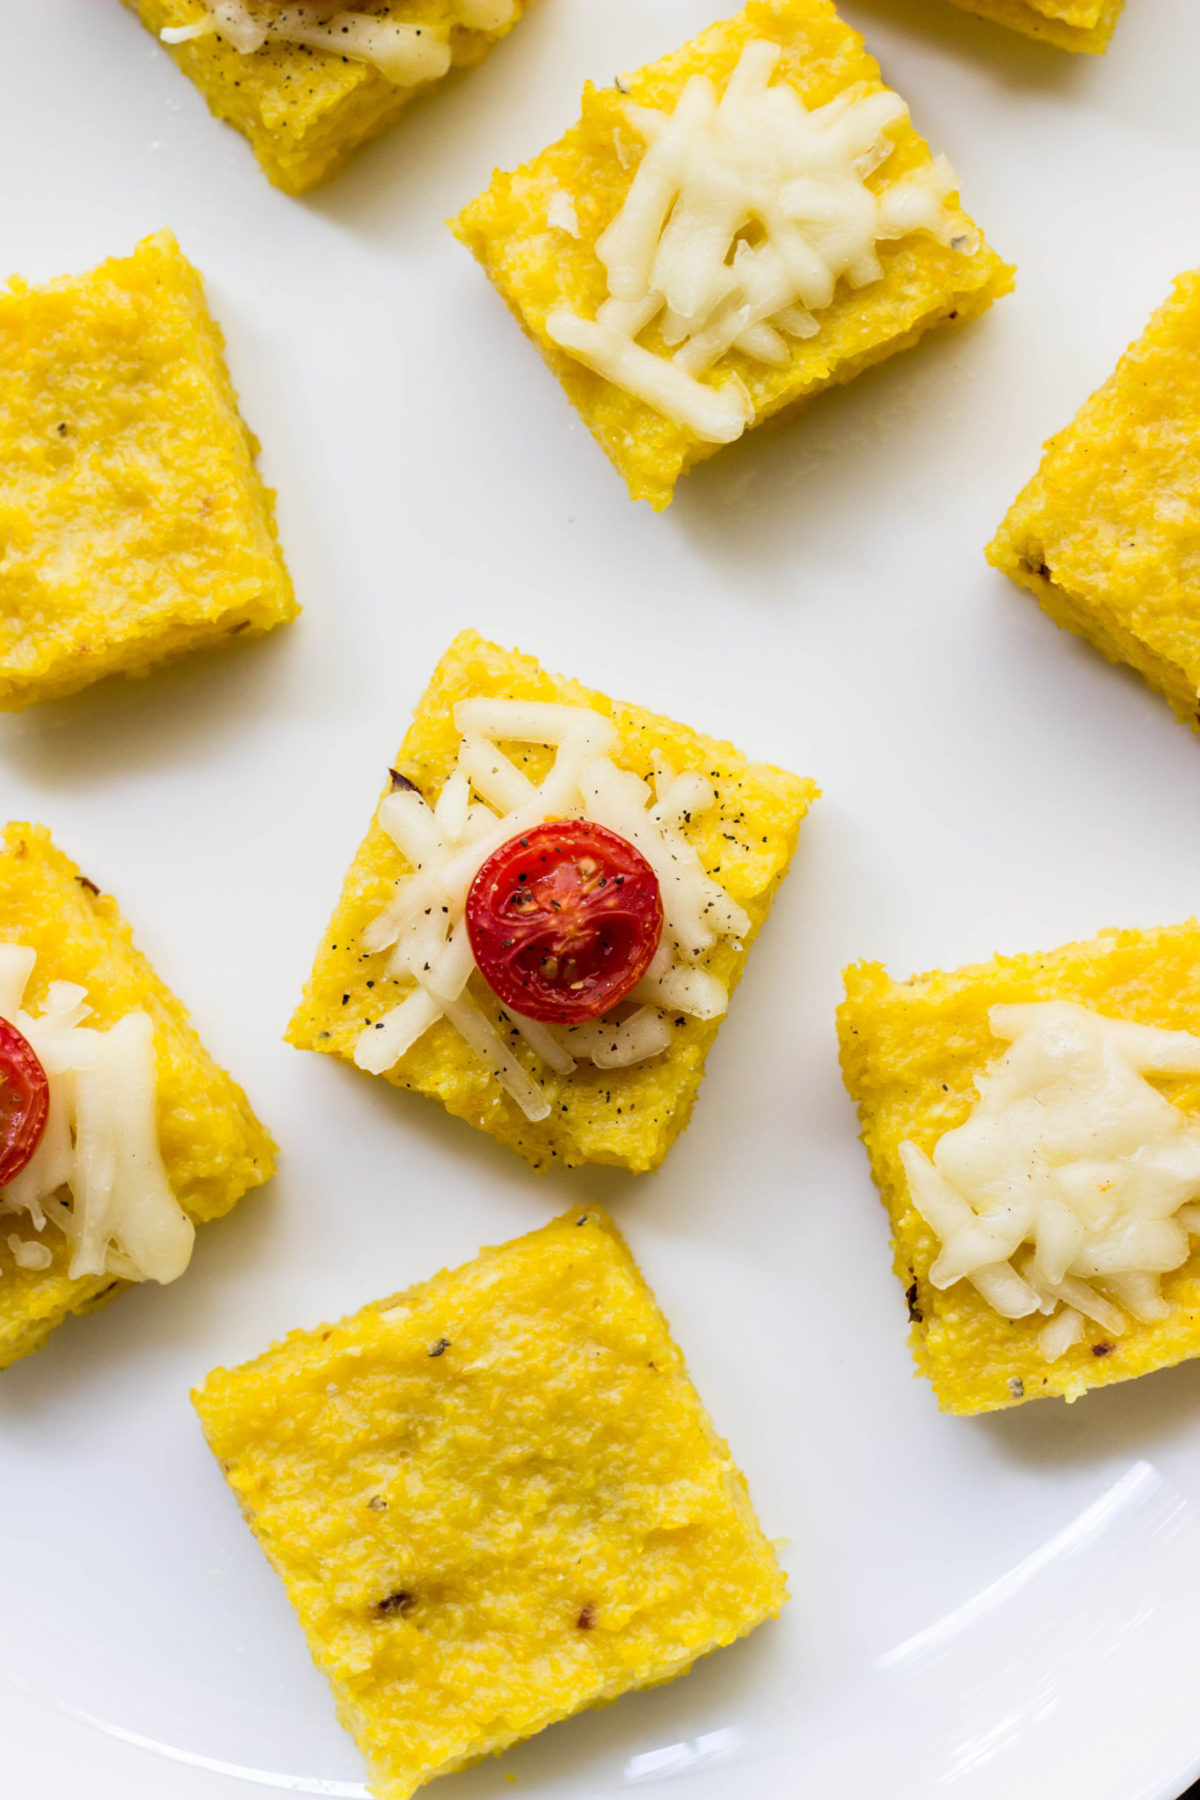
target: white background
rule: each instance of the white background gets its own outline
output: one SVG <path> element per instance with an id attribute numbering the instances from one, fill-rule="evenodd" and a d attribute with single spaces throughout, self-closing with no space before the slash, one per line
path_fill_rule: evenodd
<path id="1" fill-rule="evenodd" d="M 39 819 L 128 912 L 145 947 L 283 1144 L 280 1177 L 202 1237 L 188 1278 L 70 1326 L 0 1383 L 0 1751 L 13 1800 L 250 1800 L 257 1787 L 356 1795 L 362 1773 L 284 1600 L 203 1447 L 186 1392 L 214 1363 L 250 1357 L 285 1329 L 340 1314 L 590 1198 L 612 1205 L 678 1333 L 700 1390 L 746 1469 L 767 1532 L 785 1537 L 794 1598 L 785 1618 L 671 1687 L 578 1720 L 438 1791 L 467 1800 L 512 1792 L 545 1800 L 601 1800 L 653 1780 L 685 1800 L 1045 1796 L 1169 1800 L 1200 1763 L 1200 1368 L 977 1422 L 943 1418 L 911 1369 L 885 1228 L 836 1069 L 833 1015 L 845 962 L 869 956 L 905 973 L 1190 915 L 1198 903 L 1200 746 L 1146 687 L 1060 633 L 980 553 L 1048 433 L 1066 422 L 1200 249 L 1200 10 L 1193 0 L 1132 0 L 1107 59 L 1069 58 L 929 0 L 845 0 L 925 134 L 959 169 L 966 205 L 1020 271 L 1018 292 L 966 331 L 944 334 L 702 468 L 663 518 L 634 505 L 443 218 L 574 120 L 580 85 L 664 52 L 710 22 L 714 0 L 542 0 L 486 66 L 418 107 L 337 182 L 303 204 L 280 196 L 118 0 L 0 0 L 0 274 L 79 271 L 168 223 L 206 277 L 247 418 L 259 434 L 304 617 L 266 640 L 0 723 L 3 813 Z M 693 1124 L 655 1177 L 542 1175 L 419 1099 L 282 1045 L 280 1036 L 414 700 L 449 637 L 469 623 L 599 687 L 675 715 L 820 781 L 825 790 L 715 1051 Z"/>

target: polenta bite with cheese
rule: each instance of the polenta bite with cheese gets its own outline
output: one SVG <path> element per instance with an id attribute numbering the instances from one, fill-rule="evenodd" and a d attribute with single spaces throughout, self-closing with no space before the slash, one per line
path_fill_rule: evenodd
<path id="1" fill-rule="evenodd" d="M 1181 926 L 1112 932 L 1041 955 L 998 957 L 988 964 L 893 981 L 877 963 L 849 968 L 838 1030 L 845 1083 L 859 1110 L 863 1139 L 894 1230 L 895 1269 L 907 1294 L 914 1358 L 946 1411 L 970 1415 L 1052 1395 L 1068 1398 L 1200 1355 L 1200 958 L 1200 927 L 1193 921 Z"/>
<path id="2" fill-rule="evenodd" d="M 911 344 L 933 326 L 975 317 L 1012 286 L 1012 273 L 988 247 L 958 202 L 956 177 L 944 157 L 934 157 L 911 124 L 906 103 L 884 85 L 877 65 L 828 0 L 751 0 L 742 12 L 608 90 L 586 89 L 580 123 L 533 162 L 513 173 L 497 172 L 488 190 L 451 221 L 563 383 L 569 397 L 636 497 L 668 506 L 681 473 L 752 428 Z"/>
<path id="3" fill-rule="evenodd" d="M 407 1800 L 423 1782 L 464 1767 L 585 1709 L 678 1677 L 696 1661 L 779 1614 L 786 1583 L 728 1447 L 715 1432 L 651 1292 L 610 1220 L 589 1207 L 331 1326 L 293 1333 L 252 1364 L 213 1372 L 193 1397 L 206 1437 L 253 1532 L 285 1586 L 317 1665 L 332 1684 L 340 1718 L 358 1741 L 377 1800 Z"/>
<path id="4" fill-rule="evenodd" d="M 529 0 L 369 0 L 357 7 L 334 0 L 147 0 L 126 0 L 200 90 L 213 113 L 243 133 L 272 184 L 298 196 L 338 173 L 360 147 L 387 129 L 412 99 L 437 85 L 456 68 L 475 66 L 519 20 Z"/>
<path id="5" fill-rule="evenodd" d="M 115 902 L 79 872 L 39 825 L 11 824 L 4 830 L 0 855 L 0 1369 L 37 1348 L 68 1315 L 95 1309 L 132 1281 L 174 1282 L 190 1261 L 196 1225 L 224 1214 L 272 1173 L 274 1147 L 238 1086 L 214 1062 L 189 1024 L 186 1011 L 137 949 Z"/>
<path id="6" fill-rule="evenodd" d="M 1073 52 L 1100 54 L 1106 51 L 1126 0 L 953 0 L 958 7 L 1037 39 Z"/>
<path id="7" fill-rule="evenodd" d="M 255 464 L 259 445 L 242 419 L 224 359 L 222 333 L 208 310 L 201 278 L 168 230 L 142 240 L 132 254 L 36 288 L 16 278 L 0 294 L 0 712 L 70 695 L 108 676 L 138 677 L 185 654 L 257 637 L 294 618 L 299 611 L 278 541 L 272 495 Z"/>
<path id="8" fill-rule="evenodd" d="M 531 658 L 463 632 L 445 655 L 417 709 L 369 831 L 350 871 L 287 1039 L 439 1100 L 447 1110 L 514 1149 L 535 1167 L 601 1162 L 641 1171 L 655 1167 L 687 1122 L 711 1043 L 790 858 L 816 786 L 782 770 L 747 760 L 731 746 L 548 673 Z"/>

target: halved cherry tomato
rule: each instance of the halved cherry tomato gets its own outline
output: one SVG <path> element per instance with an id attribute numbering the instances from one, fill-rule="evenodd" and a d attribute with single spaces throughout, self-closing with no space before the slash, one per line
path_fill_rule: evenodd
<path id="1" fill-rule="evenodd" d="M 0 1019 L 0 1188 L 12 1181 L 30 1161 L 39 1144 L 45 1128 L 49 1109 L 49 1083 L 41 1062 L 23 1034 L 7 1021 Z"/>
<path id="2" fill-rule="evenodd" d="M 664 925 L 659 879 L 634 845 L 602 826 L 575 820 L 542 824 L 501 846 L 479 869 L 466 900 L 466 921 L 471 947 L 483 976 L 502 1003 L 539 1022 L 574 1023 L 602 1016 L 632 991 L 653 959 Z"/>

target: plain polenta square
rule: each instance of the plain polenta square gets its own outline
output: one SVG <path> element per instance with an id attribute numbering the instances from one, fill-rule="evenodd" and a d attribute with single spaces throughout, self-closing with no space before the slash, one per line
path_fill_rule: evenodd
<path id="1" fill-rule="evenodd" d="M 1197 558 L 1200 506 L 1196 443 L 1200 427 L 1200 270 L 1180 276 L 1170 299 L 1068 428 L 1047 442 L 1040 470 L 1016 500 L 986 554 L 994 565 L 1033 593 L 1057 624 L 1086 638 L 1111 661 L 1128 663 L 1164 695 L 1179 718 L 1200 730 L 1200 563 Z"/>
<path id="2" fill-rule="evenodd" d="M 242 421 L 223 357 L 222 337 L 206 306 L 201 280 L 168 231 L 144 240 L 131 256 L 35 288 L 16 278 L 0 294 L 0 711 L 71 694 L 107 675 L 137 676 L 190 650 L 263 633 L 298 611 L 277 540 L 272 499 L 255 466 L 257 443 Z"/>
<path id="3" fill-rule="evenodd" d="M 435 82 L 399 86 L 370 65 L 323 48 L 275 41 L 245 55 L 215 34 L 164 46 L 173 59 L 200 91 L 213 114 L 244 134 L 271 183 L 293 195 L 302 194 L 338 173 L 361 146 L 388 128 L 414 97 L 429 90 Z M 528 0 L 515 0 L 509 20 L 490 30 L 471 28 L 459 23 L 459 0 L 368 0 L 355 9 L 387 22 L 448 35 L 452 68 L 473 67 L 519 21 Z M 166 28 L 185 28 L 205 20 L 212 10 L 200 0 L 124 0 L 156 37 Z"/>
<path id="4" fill-rule="evenodd" d="M 619 87 L 585 90 L 580 123 L 534 161 L 512 173 L 497 172 L 489 189 L 450 222 L 455 233 L 473 252 L 561 382 L 574 405 L 637 499 L 646 498 L 657 511 L 670 503 L 680 474 L 719 449 L 586 367 L 555 344 L 546 327 L 547 316 L 562 305 L 591 320 L 607 296 L 607 278 L 595 246 L 628 195 L 641 146 L 624 113 L 630 103 L 672 111 L 691 76 L 706 75 L 721 92 L 747 44 L 761 37 L 781 46 L 780 75 L 812 110 L 850 91 L 863 94 L 883 89 L 881 73 L 857 34 L 838 17 L 831 0 L 751 0 L 745 9 L 654 64 L 621 77 Z M 791 340 L 782 365 L 762 363 L 736 348 L 721 362 L 747 389 L 758 425 L 916 342 L 931 326 L 975 317 L 1012 286 L 1012 275 L 963 214 L 957 250 L 920 235 L 877 245 L 884 278 L 858 290 L 841 283 L 814 336 Z M 930 150 L 906 118 L 888 129 L 895 146 L 884 167 L 888 182 L 928 163 Z M 884 185 L 884 171 L 868 185 Z"/>
<path id="5" fill-rule="evenodd" d="M 214 1062 L 190 1024 L 186 1010 L 133 943 L 131 931 L 112 897 L 102 893 L 53 843 L 45 827 L 15 822 L 4 829 L 0 854 L 0 941 L 36 950 L 37 960 L 26 997 L 36 1011 L 51 983 L 62 980 L 86 987 L 92 1024 L 104 1030 L 133 1009 L 148 1012 L 155 1026 L 159 1144 L 171 1186 L 182 1208 L 196 1224 L 227 1214 L 246 1191 L 265 1182 L 273 1170 L 274 1144 L 255 1117 L 241 1088 Z M 70 1278 L 67 1239 L 53 1229 L 40 1239 L 53 1254 L 51 1265 L 39 1270 L 17 1266 L 0 1220 L 0 1369 L 36 1349 L 68 1315 L 92 1310 L 128 1284 L 105 1275 Z"/>
<path id="6" fill-rule="evenodd" d="M 750 915 L 752 929 L 741 941 L 720 940 L 704 963 L 732 991 L 794 852 L 801 822 L 818 791 L 814 784 L 772 766 L 750 762 L 732 746 L 544 671 L 534 659 L 465 631 L 457 638 L 435 671 L 396 759 L 395 771 L 413 783 L 432 806 L 454 767 L 460 740 L 453 718 L 455 703 L 473 696 L 549 701 L 590 707 L 614 720 L 622 739 L 613 761 L 646 777 L 658 751 L 678 770 L 701 770 L 717 792 L 717 804 L 683 828 L 705 868 Z M 450 1024 L 440 1018 L 388 1072 L 386 1080 L 437 1099 L 450 1112 L 509 1146 L 535 1167 L 599 1162 L 643 1172 L 657 1166 L 687 1122 L 720 1021 L 678 1016 L 668 1051 L 629 1067 L 608 1069 L 580 1063 L 569 1076 L 538 1066 L 538 1081 L 552 1109 L 544 1122 L 531 1122 Z M 365 927 L 383 910 L 408 864 L 375 818 L 345 879 L 342 894 L 286 1038 L 294 1045 L 352 1060 L 360 1033 L 411 991 L 412 979 L 385 975 L 386 956 L 367 954 L 360 943 Z M 504 1036 L 511 1055 L 532 1069 L 534 1054 L 512 1034 L 495 998 L 481 989 L 477 997 Z M 550 753 L 525 745 L 512 753 L 533 780 L 541 780 Z"/>
<path id="7" fill-rule="evenodd" d="M 953 0 L 963 9 L 1064 49 L 1097 54 L 1105 52 L 1126 0 Z"/>
<path id="8" fill-rule="evenodd" d="M 378 1800 L 403 1800 L 428 1779 L 460 1768 L 584 1709 L 683 1674 L 695 1660 L 777 1615 L 786 1597 L 784 1578 L 756 1520 L 744 1480 L 710 1422 L 655 1301 L 612 1223 L 597 1209 L 580 1210 L 329 1328 L 292 1334 L 251 1365 L 212 1373 L 193 1397 L 207 1438 L 248 1521 L 298 1613 L 314 1660 L 333 1685 L 340 1719 L 359 1743 Z"/>
<path id="9" fill-rule="evenodd" d="M 1157 1324 L 1128 1319 L 1125 1334 L 1113 1340 L 1089 1321 L 1083 1340 L 1051 1364 L 1038 1351 L 1041 1315 L 1013 1321 L 1000 1316 L 966 1280 L 940 1292 L 928 1279 L 939 1243 L 912 1203 L 898 1147 L 908 1139 L 930 1156 L 943 1134 L 964 1124 L 977 1102 L 976 1078 L 1007 1048 L 991 1034 L 988 1011 L 998 1004 L 1071 1001 L 1109 1017 L 1200 1034 L 1200 927 L 1194 921 L 1171 928 L 1113 931 L 1045 953 L 995 958 L 991 963 L 893 981 L 880 964 L 861 963 L 845 971 L 846 996 L 838 1016 L 842 1069 L 847 1089 L 856 1103 L 874 1178 L 892 1220 L 895 1270 L 907 1295 L 911 1347 L 919 1371 L 930 1379 L 943 1410 L 971 1415 L 1053 1395 L 1075 1400 L 1087 1390 L 1136 1377 L 1200 1354 L 1200 1250 L 1162 1282 L 1172 1315 Z M 1153 1076 L 1154 1083 L 1176 1106 L 1200 1119 L 1200 1080 Z"/>

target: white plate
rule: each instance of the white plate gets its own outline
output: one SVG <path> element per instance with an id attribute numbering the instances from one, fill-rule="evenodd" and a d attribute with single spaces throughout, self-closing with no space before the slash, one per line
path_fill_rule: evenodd
<path id="1" fill-rule="evenodd" d="M 635 506 L 442 218 L 574 119 L 580 86 L 668 49 L 711 21 L 711 0 L 543 0 L 485 67 L 415 111 L 344 178 L 303 205 L 279 195 L 117 0 L 0 0 L 3 265 L 35 278 L 87 267 L 168 222 L 207 278 L 247 417 L 259 434 L 305 616 L 265 642 L 1 723 L 3 812 L 40 819 L 127 910 L 145 946 L 283 1143 L 281 1176 L 201 1240 L 190 1276 L 72 1325 L 0 1382 L 0 1756 L 13 1800 L 250 1800 L 256 1790 L 357 1796 L 362 1772 L 284 1600 L 200 1440 L 187 1390 L 205 1371 L 536 1225 L 583 1195 L 611 1204 L 677 1331 L 701 1392 L 744 1465 L 767 1531 L 785 1537 L 794 1598 L 785 1619 L 673 1685 L 571 1723 L 437 1791 L 464 1800 L 515 1792 L 539 1800 L 610 1800 L 652 1782 L 681 1800 L 1073 1797 L 1172 1800 L 1200 1761 L 1200 1366 L 975 1423 L 944 1418 L 911 1370 L 885 1229 L 838 1077 L 832 1017 L 846 961 L 880 956 L 898 973 L 1188 916 L 1200 891 L 1200 747 L 1146 688 L 1052 626 L 982 561 L 981 547 L 1038 456 L 1200 250 L 1200 11 L 1193 0 L 1134 0 L 1104 61 L 1044 51 L 936 0 L 846 0 L 928 136 L 960 169 L 967 204 L 1021 271 L 1019 292 L 963 334 L 944 334 L 699 471 L 664 518 Z M 541 1176 L 431 1106 L 281 1044 L 281 1032 L 411 706 L 449 636 L 464 623 L 820 780 L 826 788 L 714 1054 L 694 1123 L 655 1177 Z"/>

